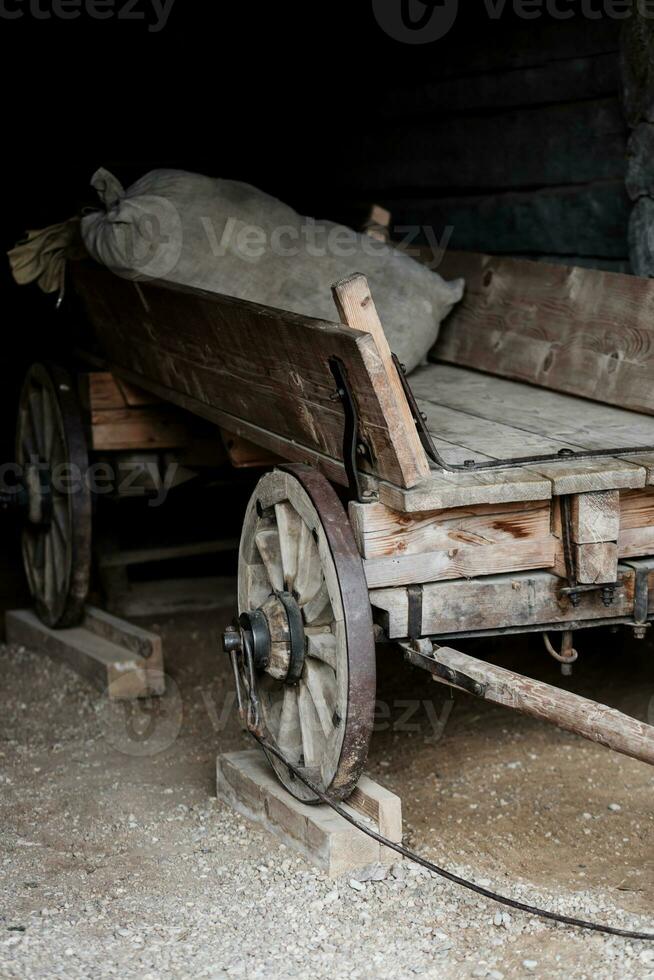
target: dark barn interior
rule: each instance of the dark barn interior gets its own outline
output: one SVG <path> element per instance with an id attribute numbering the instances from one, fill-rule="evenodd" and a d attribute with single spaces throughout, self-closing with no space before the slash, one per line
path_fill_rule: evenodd
<path id="1" fill-rule="evenodd" d="M 174 0 L 163 27 L 145 0 L 130 13 L 119 0 L 99 19 L 80 4 L 8 1 L 2 7 L 4 102 L 2 250 L 8 252 L 24 235 L 98 207 L 90 176 L 104 166 L 126 187 L 154 168 L 178 169 L 251 184 L 307 215 L 363 230 L 375 204 L 389 213 L 389 238 L 452 279 L 459 252 L 616 274 L 642 284 L 641 323 L 654 306 L 646 281 L 654 276 L 654 23 L 645 3 L 436 3 L 438 18 L 454 10 L 451 27 L 431 43 L 402 43 L 380 14 L 385 3 L 225 5 Z M 182 445 L 180 478 L 160 508 L 142 496 L 95 498 L 90 602 L 163 635 L 167 672 L 186 707 L 181 740 L 158 756 L 107 762 L 95 734 L 95 708 L 81 681 L 62 681 L 52 662 L 12 660 L 0 714 L 0 775 L 47 756 L 60 742 L 83 778 L 99 780 L 87 787 L 79 811 L 89 835 L 77 836 L 76 783 L 52 764 L 43 792 L 48 844 L 60 856 L 40 880 L 38 862 L 24 864 L 13 836 L 38 839 L 33 816 L 41 792 L 35 782 L 18 802 L 6 797 L 7 848 L 0 914 L 0 973 L 4 976 L 99 976 L 110 961 L 121 976 L 335 976 L 378 976 L 398 976 L 398 956 L 410 971 L 430 976 L 645 976 L 652 967 L 646 943 L 563 934 L 450 893 L 416 870 L 339 882 L 339 918 L 329 925 L 333 888 L 325 874 L 309 886 L 310 868 L 257 830 L 247 839 L 233 813 L 209 836 L 198 864 L 156 855 L 159 846 L 197 856 L 200 836 L 217 819 L 212 775 L 216 752 L 248 749 L 233 704 L 225 732 L 213 723 L 232 684 L 229 666 L 214 664 L 220 635 L 234 613 L 239 537 L 250 494 L 278 454 L 264 441 L 242 469 L 231 466 L 240 444 L 220 443 L 208 414 L 184 435 L 185 403 L 169 423 L 182 428 L 179 444 L 152 450 L 161 469 Z M 376 728 L 366 772 L 403 797 L 406 843 L 441 864 L 508 890 L 519 878 L 522 900 L 633 929 L 645 928 L 654 893 L 651 792 L 650 746 L 626 761 L 563 731 L 463 695 L 459 684 L 446 752 L 437 755 L 428 712 L 408 737 L 392 726 Z M 651 733 L 651 639 L 636 643 L 649 626 L 647 569 L 629 573 L 645 587 L 645 618 L 606 608 L 627 581 L 614 546 L 615 570 L 588 602 L 610 621 L 578 642 L 586 671 L 560 677 L 560 665 L 544 655 L 540 631 L 479 628 L 461 641 L 467 653 L 618 709 Z M 75 365 L 88 327 L 71 285 L 58 307 L 56 294 L 16 284 L 5 260 L 0 279 L 5 341 L 0 366 L 0 457 L 11 465 L 22 381 L 34 361 Z M 444 705 L 447 697 L 387 645 L 377 654 L 378 700 Z M 4 613 L 32 605 L 21 557 L 22 521 L 9 506 L 1 515 L 0 604 Z M 556 349 L 552 383 L 498 368 L 508 392 L 511 378 L 604 403 L 592 353 L 568 370 L 563 340 Z M 572 589 L 598 589 L 572 577 L 569 549 L 599 547 L 594 538 L 566 540 L 543 491 L 531 501 L 528 534 L 542 518 L 548 548 L 563 537 L 556 575 Z M 277 910 L 294 907 L 292 874 L 302 875 L 300 905 L 312 910 L 309 947 L 293 927 L 288 957 Z M 627 396 L 606 395 L 606 403 L 641 420 L 654 411 L 635 381 Z M 554 558 L 514 566 L 492 557 L 489 575 L 520 574 L 555 566 Z M 259 957 L 238 947 L 258 944 L 242 925 L 253 915 L 272 927 Z M 217 438 L 220 446 L 210 468 L 193 478 L 193 451 Z M 587 486 L 599 497 L 623 494 L 639 494 L 640 483 L 624 481 Z M 570 302 L 589 304 L 614 281 L 589 278 Z M 228 939 L 208 905 L 227 915 L 233 893 L 241 922 Z M 137 902 L 162 902 L 155 945 Z M 633 499 L 631 534 L 650 532 L 648 504 Z M 375 614 L 376 639 L 393 640 L 391 606 Z M 618 423 L 607 418 L 605 439 L 582 445 L 583 450 L 616 445 Z M 35 909 L 67 907 L 52 935 Z M 161 937 L 182 904 L 179 947 Z M 77 884 L 77 851 L 98 876 Z M 121 835 L 146 824 L 148 841 L 135 845 Z M 565 438 L 553 421 L 541 438 L 558 447 Z M 645 363 L 651 338 L 645 331 L 632 341 Z M 620 446 L 647 445 L 645 423 Z M 552 492 L 572 502 L 574 522 L 580 487 Z M 484 372 L 483 352 L 459 363 Z M 172 799 L 177 819 L 197 822 L 163 825 Z M 17 711 L 24 685 L 32 722 Z M 90 937 L 84 951 L 73 936 L 75 923 Z M 517 530 L 509 555 L 527 553 Z M 635 544 L 620 559 L 651 554 Z M 101 737 L 115 747 L 105 712 Z M 207 961 L 195 956 L 207 929 Z M 619 535 L 607 531 L 598 542 L 613 546 Z M 457 648 L 454 625 L 441 633 Z M 475 452 L 492 455 L 479 434 Z M 60 684 L 66 703 L 47 693 Z M 461 583 L 480 574 L 464 568 Z M 491 507 L 480 497 L 465 506 Z M 632 295 L 620 278 L 619 297 Z M 444 501 L 423 510 L 457 507 Z"/>

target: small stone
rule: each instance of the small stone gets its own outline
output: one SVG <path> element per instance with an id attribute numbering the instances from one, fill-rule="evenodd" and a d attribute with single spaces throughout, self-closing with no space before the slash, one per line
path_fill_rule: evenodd
<path id="1" fill-rule="evenodd" d="M 365 886 L 359 881 L 353 878 L 349 882 L 349 886 L 354 890 L 358 892 L 362 892 L 365 890 Z"/>
<path id="2" fill-rule="evenodd" d="M 620 812 L 622 808 L 619 804 L 615 803 L 611 803 L 608 807 L 609 811 L 614 812 Z"/>
<path id="3" fill-rule="evenodd" d="M 522 961 L 522 965 L 526 970 L 531 971 L 535 970 L 538 965 L 538 960 L 526 959 Z"/>

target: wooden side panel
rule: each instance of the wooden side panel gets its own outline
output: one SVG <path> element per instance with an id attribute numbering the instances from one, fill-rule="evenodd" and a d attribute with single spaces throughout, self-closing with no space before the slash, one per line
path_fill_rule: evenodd
<path id="1" fill-rule="evenodd" d="M 575 608 L 568 600 L 560 596 L 561 579 L 545 571 L 519 573 L 514 575 L 498 575 L 469 580 L 444 581 L 423 586 L 422 635 L 441 635 L 491 629 L 571 622 L 580 619 L 595 620 L 632 615 L 634 571 L 620 568 L 617 577 L 623 587 L 617 590 L 612 607 L 605 607 L 599 591 L 584 595 L 582 607 Z M 372 606 L 388 613 L 390 639 L 408 636 L 408 602 L 405 588 L 389 588 L 370 591 Z"/>
<path id="2" fill-rule="evenodd" d="M 470 253 L 446 253 L 438 271 L 447 278 L 463 276 L 467 283 L 466 295 L 443 328 L 433 353 L 438 359 L 654 415 L 654 281 L 589 269 L 571 268 Z"/>
<path id="3" fill-rule="evenodd" d="M 507 571 L 552 567 L 559 542 L 551 532 L 549 501 L 520 504 L 490 505 L 408 515 L 392 510 L 380 504 L 350 504 L 350 518 L 364 563 L 369 588 L 426 582 L 494 574 Z"/>
<path id="4" fill-rule="evenodd" d="M 647 488 L 642 490 L 624 491 L 620 494 L 620 528 L 618 540 L 618 548 L 620 557 L 634 557 L 654 554 L 654 488 Z"/>
<path id="5" fill-rule="evenodd" d="M 123 369 L 130 380 L 237 433 L 253 438 L 255 426 L 294 445 L 302 456 L 302 447 L 325 458 L 330 475 L 344 479 L 342 460 L 344 413 L 339 400 L 334 400 L 335 384 L 328 359 L 337 355 L 345 366 L 357 404 L 362 435 L 370 449 L 371 463 L 360 462 L 361 467 L 401 487 L 412 487 L 424 473 L 423 459 L 414 459 L 404 451 L 401 434 L 390 429 L 378 393 L 387 389 L 386 369 L 372 337 L 349 328 L 186 287 L 162 283 L 136 284 L 120 279 L 98 266 L 78 264 L 74 270 L 76 288 L 82 297 L 104 353 L 119 375 Z M 272 449 L 271 440 L 265 436 L 257 442 Z M 240 421 L 250 426 L 246 434 L 239 430 Z"/>
<path id="6" fill-rule="evenodd" d="M 191 442 L 192 436 L 187 417 L 176 408 L 163 403 L 154 396 L 135 387 L 116 380 L 110 372 L 93 372 L 80 376 L 80 394 L 82 402 L 89 414 L 91 426 L 91 448 L 96 451 L 121 451 L 178 449 L 184 447 Z"/>

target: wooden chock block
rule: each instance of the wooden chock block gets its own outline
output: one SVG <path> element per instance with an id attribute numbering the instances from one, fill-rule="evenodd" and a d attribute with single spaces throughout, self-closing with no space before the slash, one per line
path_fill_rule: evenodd
<path id="1" fill-rule="evenodd" d="M 5 619 L 7 642 L 21 645 L 65 663 L 112 699 L 132 699 L 164 694 L 165 688 L 162 642 L 158 635 L 142 629 L 96 608 L 88 607 L 82 625 L 73 628 L 56 630 L 46 627 L 31 610 L 7 611 Z"/>
<path id="2" fill-rule="evenodd" d="M 280 784 L 262 751 L 256 749 L 219 755 L 217 759 L 217 797 L 243 815 L 267 828 L 288 846 L 303 855 L 308 862 L 333 877 L 377 863 L 390 865 L 399 859 L 396 852 L 380 845 L 325 805 L 309 806 L 298 801 Z M 364 775 L 345 807 L 359 822 L 364 823 L 394 842 L 402 842 L 401 799 Z"/>

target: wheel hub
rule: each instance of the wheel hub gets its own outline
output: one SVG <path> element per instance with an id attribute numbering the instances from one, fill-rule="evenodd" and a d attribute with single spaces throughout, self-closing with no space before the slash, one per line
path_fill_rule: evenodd
<path id="1" fill-rule="evenodd" d="M 295 597 L 289 592 L 275 592 L 257 609 L 242 613 L 238 621 L 240 636 L 237 645 L 242 649 L 249 645 L 255 670 L 266 673 L 274 679 L 292 686 L 297 684 L 302 675 L 305 656 L 305 637 L 302 613 Z M 235 644 L 235 635 L 233 629 L 224 635 L 224 645 L 227 652 L 231 652 Z"/>

